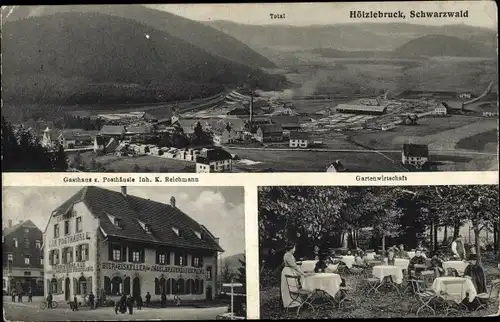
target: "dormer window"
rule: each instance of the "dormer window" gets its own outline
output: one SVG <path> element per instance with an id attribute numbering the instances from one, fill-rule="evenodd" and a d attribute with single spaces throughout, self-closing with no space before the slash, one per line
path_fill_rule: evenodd
<path id="1" fill-rule="evenodd" d="M 201 240 L 202 239 L 202 235 L 201 232 L 197 231 L 194 231 L 195 235 Z"/>
<path id="2" fill-rule="evenodd" d="M 178 228 L 174 227 L 172 227 L 172 229 L 175 233 L 176 235 L 180 236 L 180 232 Z"/>
<path id="3" fill-rule="evenodd" d="M 114 218 L 114 222 L 112 223 L 116 226 L 114 227 L 120 228 L 120 219 L 116 218 Z"/>
<path id="4" fill-rule="evenodd" d="M 108 217 L 110 221 L 115 227 L 120 228 L 121 228 L 121 219 L 119 218 L 106 213 L 106 214 Z"/>
<path id="5" fill-rule="evenodd" d="M 152 228 L 150 224 L 147 224 L 139 220 L 137 220 L 138 222 L 144 230 L 146 233 L 150 234 L 152 232 Z"/>

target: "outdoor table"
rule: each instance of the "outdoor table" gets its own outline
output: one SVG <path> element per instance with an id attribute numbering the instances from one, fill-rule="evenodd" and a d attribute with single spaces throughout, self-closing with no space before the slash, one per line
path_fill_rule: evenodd
<path id="1" fill-rule="evenodd" d="M 403 270 L 407 270 L 409 265 L 409 260 L 407 259 L 399 258 L 395 258 L 395 261 L 394 266 L 400 267 Z"/>
<path id="2" fill-rule="evenodd" d="M 355 256 L 349 255 L 345 256 L 342 256 L 341 259 L 342 262 L 345 263 L 348 268 L 351 268 L 355 261 Z"/>
<path id="3" fill-rule="evenodd" d="M 375 258 L 375 253 L 371 252 L 372 253 L 367 253 L 366 255 L 366 259 L 369 260 L 374 260 Z"/>
<path id="4" fill-rule="evenodd" d="M 447 273 L 448 268 L 452 268 L 456 270 L 460 274 L 458 275 L 463 275 L 465 270 L 468 265 L 468 262 L 462 261 L 447 261 L 442 263 L 443 265 L 443 270 L 444 268 L 446 275 Z"/>
<path id="5" fill-rule="evenodd" d="M 466 293 L 470 294 L 469 295 L 469 301 L 473 301 L 477 294 L 476 290 L 471 280 L 467 278 L 459 277 L 451 277 L 448 276 L 444 277 L 439 277 L 435 279 L 433 283 L 432 288 L 439 296 L 443 297 L 441 294 L 442 291 L 447 293 L 447 299 L 452 298 L 455 302 L 459 303 L 466 297 Z"/>
<path id="6" fill-rule="evenodd" d="M 340 275 L 333 273 L 316 273 L 310 276 L 302 277 L 301 279 L 302 289 L 310 291 L 320 290 L 325 292 L 334 298 L 339 290 L 342 281 Z"/>
<path id="7" fill-rule="evenodd" d="M 377 278 L 381 281 L 383 281 L 386 276 L 391 276 L 393 282 L 397 284 L 402 284 L 403 280 L 403 275 L 402 268 L 398 266 L 394 265 L 376 265 L 378 266 L 374 266 L 372 271 L 372 275 Z"/>

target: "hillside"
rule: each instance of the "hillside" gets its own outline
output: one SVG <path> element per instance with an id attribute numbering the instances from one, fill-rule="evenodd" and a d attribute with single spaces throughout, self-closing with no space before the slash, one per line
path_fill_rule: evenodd
<path id="1" fill-rule="evenodd" d="M 394 52 L 400 55 L 411 56 L 445 56 L 468 57 L 494 57 L 495 52 L 491 49 L 477 43 L 473 43 L 453 36 L 435 35 L 426 35 L 412 40 L 397 48 Z"/>
<path id="2" fill-rule="evenodd" d="M 284 80 L 280 77 L 268 75 L 260 70 L 213 55 L 181 39 L 133 20 L 96 13 L 60 13 L 52 15 L 29 18 L 5 23 L 2 27 L 3 98 L 5 102 L 37 102 L 65 104 L 122 103 L 175 100 L 206 96 L 240 85 L 251 76 L 259 87 L 272 88 Z"/>
<path id="3" fill-rule="evenodd" d="M 230 269 L 234 272 L 238 272 L 238 268 L 242 266 L 239 260 L 244 260 L 245 258 L 244 253 L 239 253 L 241 254 L 232 255 L 227 257 L 223 257 L 220 262 L 220 264 L 222 268 L 227 264 Z"/>
<path id="4" fill-rule="evenodd" d="M 49 5 L 47 6 L 11 6 L 11 8 L 2 9 L 2 17 L 5 21 L 10 22 L 34 16 L 45 16 L 57 13 L 85 13 L 92 12 L 104 14 L 130 19 L 158 30 L 167 32 L 171 35 L 190 43 L 214 55 L 220 56 L 246 65 L 270 68 L 275 67 L 273 63 L 263 56 L 257 53 L 241 42 L 226 34 L 199 22 L 187 19 L 164 11 L 157 10 L 140 5 L 75 5 L 67 6 Z"/>
<path id="5" fill-rule="evenodd" d="M 310 50 L 316 48 L 333 48 L 351 51 L 355 50 L 388 51 L 393 50 L 416 38 L 431 34 L 439 34 L 457 37 L 462 39 L 479 43 L 490 48 L 496 48 L 497 40 L 497 32 L 493 30 L 463 25 L 431 26 L 401 23 L 361 23 L 326 25 L 298 26 L 268 25 L 254 26 L 225 21 L 212 21 L 207 24 L 232 36 L 258 51 L 266 51 L 270 48 L 283 51 L 300 50 Z"/>

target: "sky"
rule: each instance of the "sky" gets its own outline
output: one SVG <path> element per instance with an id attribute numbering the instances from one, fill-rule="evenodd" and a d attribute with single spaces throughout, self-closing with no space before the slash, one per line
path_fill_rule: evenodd
<path id="1" fill-rule="evenodd" d="M 169 204 L 171 196 L 175 196 L 177 207 L 195 220 L 209 229 L 215 236 L 220 238 L 220 245 L 225 251 L 222 255 L 223 257 L 245 252 L 245 242 L 244 189 L 239 187 L 143 187 L 131 186 L 126 188 L 128 194 Z M 13 224 L 29 219 L 43 231 L 49 219 L 51 212 L 83 187 L 4 187 L 2 199 L 3 203 L 2 219 L 3 227 L 7 226 L 8 219 L 12 220 Z M 109 187 L 105 189 L 120 191 L 120 187 Z"/>
<path id="2" fill-rule="evenodd" d="M 407 19 L 363 19 L 362 22 L 402 22 L 427 25 L 464 24 L 488 28 L 497 29 L 497 9 L 494 1 L 425 1 L 391 2 L 311 3 L 253 3 L 219 4 L 173 4 L 149 5 L 152 7 L 163 10 L 194 20 L 202 21 L 219 20 L 226 20 L 244 24 L 306 25 L 360 22 L 361 20 L 349 18 L 349 13 L 353 10 L 359 10 L 370 11 L 370 10 L 391 12 L 400 10 L 405 13 Z M 468 10 L 469 18 L 409 19 L 410 10 L 439 11 L 453 11 Z M 270 19 L 270 13 L 279 14 L 285 14 L 285 19 Z"/>

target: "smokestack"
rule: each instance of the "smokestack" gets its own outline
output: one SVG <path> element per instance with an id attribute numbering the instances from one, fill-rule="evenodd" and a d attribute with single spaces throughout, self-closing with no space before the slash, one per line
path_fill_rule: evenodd
<path id="1" fill-rule="evenodd" d="M 12 221 L 10 218 L 8 221 L 8 227 L 11 228 L 12 226 Z"/>
<path id="2" fill-rule="evenodd" d="M 127 196 L 127 187 L 125 186 L 121 186 L 121 192 L 123 196 Z"/>
<path id="3" fill-rule="evenodd" d="M 170 199 L 170 203 L 173 208 L 176 208 L 176 200 L 174 196 L 173 195 Z"/>
<path id="4" fill-rule="evenodd" d="M 251 91 L 250 96 L 250 104 L 249 109 L 250 107 L 250 112 L 249 121 L 250 125 L 252 125 L 253 111 L 253 95 L 254 95 L 253 91 Z"/>

